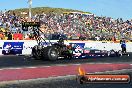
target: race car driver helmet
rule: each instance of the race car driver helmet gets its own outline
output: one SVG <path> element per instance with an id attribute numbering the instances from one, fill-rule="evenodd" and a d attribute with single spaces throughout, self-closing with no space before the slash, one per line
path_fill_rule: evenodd
<path id="1" fill-rule="evenodd" d="M 59 43 L 60 44 L 64 44 L 64 39 L 63 38 L 59 38 L 58 44 Z"/>

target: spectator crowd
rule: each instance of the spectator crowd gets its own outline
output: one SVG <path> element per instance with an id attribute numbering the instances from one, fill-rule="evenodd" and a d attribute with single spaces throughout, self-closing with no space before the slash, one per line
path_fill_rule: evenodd
<path id="1" fill-rule="evenodd" d="M 130 20 L 124 21 L 122 18 L 114 19 L 110 17 L 100 17 L 93 15 L 95 14 L 91 14 L 76 12 L 65 12 L 61 14 L 57 14 L 57 13 L 52 12 L 48 14 L 41 13 L 43 14 L 37 14 L 33 16 L 32 17 L 32 21 L 38 21 L 41 23 L 41 27 L 39 28 L 45 33 L 43 34 L 48 35 L 58 33 L 66 35 L 68 39 L 75 40 L 99 40 L 105 40 L 109 41 L 113 40 L 114 41 L 119 40 L 122 38 L 124 38 L 128 40 L 131 40 L 132 36 L 132 20 Z M 28 21 L 28 18 L 26 17 L 21 17 L 16 15 L 15 13 L 11 14 L 10 11 L 6 12 L 7 13 L 1 12 L 0 15 L 0 40 L 30 40 L 34 39 L 33 37 L 33 33 L 31 30 L 25 31 L 24 32 L 21 26 L 21 23 L 24 22 Z M 42 35 L 40 35 L 46 39 L 48 38 L 42 34 Z"/>

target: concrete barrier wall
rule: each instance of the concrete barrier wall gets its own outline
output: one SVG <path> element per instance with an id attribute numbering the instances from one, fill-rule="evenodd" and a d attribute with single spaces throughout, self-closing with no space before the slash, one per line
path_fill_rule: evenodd
<path id="1" fill-rule="evenodd" d="M 116 50 L 121 50 L 121 46 L 120 43 L 109 42 L 103 41 L 105 42 L 101 41 L 73 41 L 67 40 L 69 41 L 65 41 L 65 44 L 74 43 L 79 43 L 80 44 L 81 43 L 86 45 L 83 47 L 93 48 L 94 49 L 109 50 L 113 49 Z M 6 42 L 10 42 L 8 43 L 12 42 L 16 43 L 20 42 L 24 42 L 23 45 L 22 55 L 23 54 L 31 54 L 31 50 L 33 46 L 37 45 L 37 42 L 34 40 L 0 40 L 0 55 L 2 55 L 2 51 L 4 47 L 4 45 Z M 128 42 L 127 45 L 127 52 L 132 52 L 132 43 L 130 42 Z M 53 43 L 58 41 L 55 40 L 51 40 L 53 41 L 49 41 Z M 49 42 L 48 40 L 47 42 Z"/>

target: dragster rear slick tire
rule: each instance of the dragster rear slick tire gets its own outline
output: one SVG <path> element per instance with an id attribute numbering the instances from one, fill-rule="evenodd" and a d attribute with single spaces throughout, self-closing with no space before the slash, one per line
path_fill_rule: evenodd
<path id="1" fill-rule="evenodd" d="M 42 54 L 43 60 L 47 60 L 54 61 L 58 59 L 58 51 L 56 47 L 52 46 L 48 46 L 42 49 Z"/>
<path id="2" fill-rule="evenodd" d="M 41 59 L 41 55 L 39 54 L 42 54 L 38 52 L 42 52 L 37 50 L 36 51 L 35 47 L 33 47 L 32 52 L 32 57 L 36 60 L 40 60 Z"/>

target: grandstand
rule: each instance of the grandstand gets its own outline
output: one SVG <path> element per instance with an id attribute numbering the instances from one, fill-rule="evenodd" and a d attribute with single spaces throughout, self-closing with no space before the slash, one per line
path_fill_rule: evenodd
<path id="1" fill-rule="evenodd" d="M 114 19 L 110 17 L 101 17 L 95 16 L 95 15 L 88 12 L 84 12 L 75 10 L 71 10 L 59 8 L 52 8 L 46 7 L 44 8 L 41 7 L 37 8 L 33 8 L 33 12 L 32 21 L 40 21 L 41 25 L 40 29 L 47 35 L 51 34 L 60 33 L 66 35 L 67 35 L 68 39 L 73 40 L 89 40 L 100 41 L 104 40 L 109 41 L 113 41 L 120 40 L 122 37 L 128 39 L 126 40 L 131 40 L 132 36 L 132 20 L 123 21 L 122 18 L 116 19 Z M 32 40 L 34 39 L 32 35 L 33 35 L 31 30 L 26 31 L 25 32 L 23 28 L 22 30 L 21 23 L 29 20 L 28 19 L 27 9 L 19 9 L 15 10 L 10 10 L 4 13 L 2 11 L 0 14 L 0 39 L 3 40 Z M 43 36 L 46 40 L 48 38 L 44 36 Z"/>

